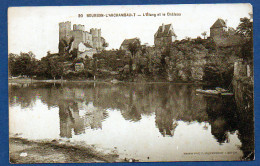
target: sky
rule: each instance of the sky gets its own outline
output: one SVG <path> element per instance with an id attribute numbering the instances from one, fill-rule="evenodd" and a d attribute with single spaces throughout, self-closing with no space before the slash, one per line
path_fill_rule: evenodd
<path id="1" fill-rule="evenodd" d="M 58 53 L 59 33 L 59 22 L 71 21 L 71 24 L 81 24 L 85 25 L 85 30 L 89 31 L 92 28 L 101 28 L 101 34 L 110 45 L 105 49 L 118 49 L 123 41 L 125 39 L 139 37 L 142 43 L 154 44 L 154 35 L 161 24 L 172 24 L 178 40 L 184 39 L 186 37 L 196 38 L 197 36 L 201 36 L 202 32 L 206 31 L 209 36 L 210 27 L 219 17 L 227 21 L 227 26 L 230 27 L 236 28 L 240 22 L 240 18 L 249 17 L 248 13 L 252 13 L 252 6 L 249 4 L 189 4 L 185 5 L 163 5 L 109 6 L 87 6 L 37 7 L 10 7 L 8 10 L 8 52 L 18 54 L 21 52 L 27 52 L 31 51 L 35 54 L 37 59 L 39 59 L 47 55 L 47 51 L 54 53 Z M 109 15 L 115 13 L 135 13 L 136 17 L 105 17 Z M 146 13 L 156 14 L 163 13 L 167 15 L 164 16 L 142 16 Z M 87 17 L 87 14 L 103 14 L 104 17 Z M 180 16 L 171 16 L 166 13 L 180 13 Z M 79 13 L 83 15 L 83 17 L 78 17 Z"/>

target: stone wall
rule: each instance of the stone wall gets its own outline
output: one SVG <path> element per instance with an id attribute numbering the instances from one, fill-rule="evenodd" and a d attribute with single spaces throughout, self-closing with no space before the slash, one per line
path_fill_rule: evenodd
<path id="1" fill-rule="evenodd" d="M 169 45 L 177 39 L 173 36 L 164 36 L 166 37 L 162 37 L 158 38 L 159 37 L 154 38 L 155 47 L 161 47 Z"/>
<path id="2" fill-rule="evenodd" d="M 77 49 L 79 44 L 79 43 L 83 41 L 84 32 L 80 30 L 74 30 L 76 31 L 71 31 L 71 36 L 75 37 L 74 38 L 74 41 L 72 45 L 72 49 Z"/>
<path id="3" fill-rule="evenodd" d="M 80 24 L 74 24 L 73 26 L 73 30 L 78 30 L 85 31 L 85 26 Z"/>
<path id="4" fill-rule="evenodd" d="M 224 31 L 223 27 L 218 27 L 220 28 L 210 28 L 210 37 L 221 36 L 225 33 L 225 29 Z"/>
<path id="5" fill-rule="evenodd" d="M 93 47 L 92 35 L 86 31 L 84 31 L 84 34 L 83 39 L 84 43 L 87 43 Z"/>
<path id="6" fill-rule="evenodd" d="M 235 78 L 244 77 L 250 77 L 251 75 L 251 71 L 249 65 L 245 63 L 244 64 L 242 59 L 237 60 L 234 64 L 234 76 Z"/>
<path id="7" fill-rule="evenodd" d="M 254 90 L 254 83 L 253 72 L 250 68 L 249 64 L 247 64 L 240 59 L 234 63 L 234 76 L 232 84 L 233 84 L 233 88 L 235 96 L 236 101 L 239 109 L 242 111 L 242 110 L 251 111 L 253 110 Z"/>

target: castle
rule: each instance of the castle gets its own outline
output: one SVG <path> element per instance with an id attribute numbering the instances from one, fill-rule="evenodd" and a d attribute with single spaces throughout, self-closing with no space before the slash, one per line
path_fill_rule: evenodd
<path id="1" fill-rule="evenodd" d="M 69 21 L 65 22 L 60 22 L 59 25 L 59 41 L 65 40 L 68 43 L 73 36 L 74 40 L 71 46 L 70 50 L 77 49 L 78 51 L 78 57 L 83 57 L 82 53 L 86 53 L 83 55 L 93 56 L 93 52 L 94 53 L 104 50 L 104 49 L 107 45 L 106 41 L 105 40 L 101 35 L 101 29 L 93 28 L 90 29 L 90 32 L 86 31 L 85 30 L 85 26 L 80 24 L 74 24 L 73 27 L 72 31 L 71 29 L 71 23 L 72 22 Z M 87 51 L 88 53 L 85 52 Z"/>

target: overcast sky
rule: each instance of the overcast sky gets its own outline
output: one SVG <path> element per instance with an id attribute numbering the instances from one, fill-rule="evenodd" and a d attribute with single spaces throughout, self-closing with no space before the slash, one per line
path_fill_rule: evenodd
<path id="1" fill-rule="evenodd" d="M 61 7 L 13 7 L 8 9 L 8 47 L 9 53 L 16 53 L 32 51 L 38 59 L 46 55 L 47 51 L 54 53 L 58 52 L 59 32 L 59 22 L 69 21 L 73 24 L 83 24 L 88 32 L 90 28 L 101 28 L 102 35 L 110 45 L 107 49 L 118 49 L 124 39 L 129 38 L 139 37 L 142 43 L 154 44 L 154 34 L 162 23 L 167 24 L 172 24 L 178 40 L 185 38 L 186 36 L 194 38 L 201 35 L 202 32 L 207 31 L 208 36 L 210 27 L 219 17 L 227 21 L 227 25 L 230 27 L 236 28 L 239 23 L 241 17 L 249 17 L 248 13 L 252 13 L 252 8 L 250 4 L 224 4 L 196 5 L 153 5 L 121 6 L 95 6 Z M 86 17 L 86 14 L 110 14 L 113 13 L 135 13 L 142 16 L 130 17 Z M 143 16 L 143 13 L 166 13 L 166 16 Z M 181 16 L 167 16 L 168 11 L 170 13 L 181 13 Z M 82 18 L 78 18 L 78 14 L 83 14 Z"/>

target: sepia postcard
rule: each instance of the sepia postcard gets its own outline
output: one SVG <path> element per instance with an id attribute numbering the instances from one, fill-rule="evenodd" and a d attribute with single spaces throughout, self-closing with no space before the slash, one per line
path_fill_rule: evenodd
<path id="1" fill-rule="evenodd" d="M 159 162 L 192 161 L 249 161 L 255 159 L 254 108 L 253 27 L 253 6 L 245 3 L 231 4 L 199 4 L 165 5 L 76 6 L 8 7 L 8 74 L 9 108 L 9 149 L 10 163 L 62 163 Z"/>

